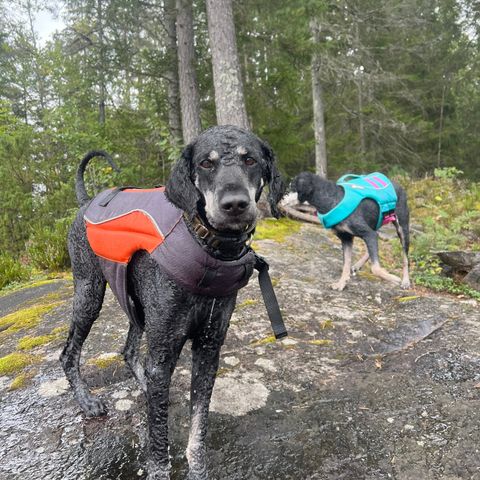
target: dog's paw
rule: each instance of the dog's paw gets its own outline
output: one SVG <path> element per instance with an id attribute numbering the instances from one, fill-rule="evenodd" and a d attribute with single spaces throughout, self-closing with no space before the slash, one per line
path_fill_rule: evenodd
<path id="1" fill-rule="evenodd" d="M 187 480 L 208 480 L 208 473 L 206 469 L 206 468 L 200 471 L 196 471 L 190 470 L 189 471 L 187 478 Z"/>
<path id="2" fill-rule="evenodd" d="M 147 480 L 170 480 L 170 472 L 171 468 L 169 464 L 167 467 L 159 467 L 149 466 L 148 471 Z"/>
<path id="3" fill-rule="evenodd" d="M 80 402 L 80 404 L 84 412 L 87 417 L 97 417 L 107 415 L 108 411 L 106 404 L 102 400 L 97 397 L 92 395 L 87 395 L 89 396 L 84 396 Z"/>
<path id="4" fill-rule="evenodd" d="M 405 290 L 407 290 L 411 288 L 411 284 L 409 280 L 403 280 L 400 285 L 401 288 Z"/>
<path id="5" fill-rule="evenodd" d="M 343 291 L 346 285 L 346 282 L 340 281 L 339 281 L 332 284 L 331 285 L 332 290 Z"/>

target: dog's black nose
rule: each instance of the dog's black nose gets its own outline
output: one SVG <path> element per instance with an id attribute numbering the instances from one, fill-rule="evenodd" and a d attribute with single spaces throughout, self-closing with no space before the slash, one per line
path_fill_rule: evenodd
<path id="1" fill-rule="evenodd" d="M 225 212 L 230 215 L 239 215 L 243 213 L 248 207 L 250 203 L 250 199 L 246 194 L 240 193 L 226 193 L 220 202 L 220 208 Z"/>

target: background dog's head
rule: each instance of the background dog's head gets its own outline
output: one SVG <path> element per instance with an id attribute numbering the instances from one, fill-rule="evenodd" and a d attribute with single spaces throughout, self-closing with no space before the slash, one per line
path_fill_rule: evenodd
<path id="1" fill-rule="evenodd" d="M 198 213 L 214 228 L 220 231 L 242 231 L 255 223 L 257 215 L 256 203 L 259 199 L 265 184 L 269 189 L 268 198 L 273 216 L 279 217 L 277 205 L 284 193 L 284 184 L 277 169 L 275 156 L 269 145 L 250 132 L 235 126 L 214 126 L 203 132 L 183 150 L 182 156 L 175 165 L 166 186 L 166 194 L 170 201 L 183 210 L 191 217 Z"/>
<path id="2" fill-rule="evenodd" d="M 290 190 L 297 193 L 298 199 L 301 203 L 302 202 L 308 201 L 311 197 L 314 191 L 315 186 L 314 183 L 315 175 L 309 172 L 302 172 L 295 177 L 292 181 L 290 185 Z"/>

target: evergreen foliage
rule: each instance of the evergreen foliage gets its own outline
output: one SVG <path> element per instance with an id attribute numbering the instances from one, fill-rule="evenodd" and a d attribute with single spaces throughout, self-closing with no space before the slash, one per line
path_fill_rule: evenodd
<path id="1" fill-rule="evenodd" d="M 281 169 L 288 179 L 303 170 L 314 170 L 315 161 L 310 67 L 313 51 L 321 57 L 320 73 L 323 88 L 329 173 L 333 178 L 350 171 L 362 172 L 379 169 L 387 173 L 407 172 L 412 178 L 433 173 L 434 169 L 456 168 L 472 181 L 480 180 L 478 126 L 480 122 L 480 61 L 478 9 L 474 1 L 446 0 L 284 0 L 240 0 L 233 2 L 238 50 L 250 126 L 255 132 L 269 141 L 277 154 Z M 100 159 L 91 163 L 85 179 L 92 194 L 112 184 L 148 186 L 165 182 L 180 147 L 169 122 L 169 81 L 172 59 L 166 27 L 164 2 L 142 2 L 138 0 L 64 0 L 54 3 L 47 0 L 0 1 L 0 253 L 7 255 L 44 269 L 64 268 L 68 262 L 61 244 L 65 236 L 67 220 L 76 206 L 72 180 L 81 157 L 91 149 L 104 149 L 113 154 L 122 172 L 113 173 Z M 193 1 L 197 77 L 199 85 L 202 128 L 215 124 L 214 95 L 205 0 Z M 33 20 L 45 8 L 60 9 L 66 27 L 45 42 L 41 42 Z M 309 25 L 316 18 L 321 28 L 319 43 L 313 45 Z M 470 207 L 478 213 L 475 201 Z"/>

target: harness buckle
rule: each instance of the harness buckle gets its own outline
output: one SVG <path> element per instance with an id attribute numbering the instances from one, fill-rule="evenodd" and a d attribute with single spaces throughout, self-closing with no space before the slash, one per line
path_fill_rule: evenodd
<path id="1" fill-rule="evenodd" d="M 204 240 L 208 237 L 210 233 L 208 229 L 203 225 L 199 223 L 195 227 L 195 232 L 199 237 L 200 239 Z"/>

